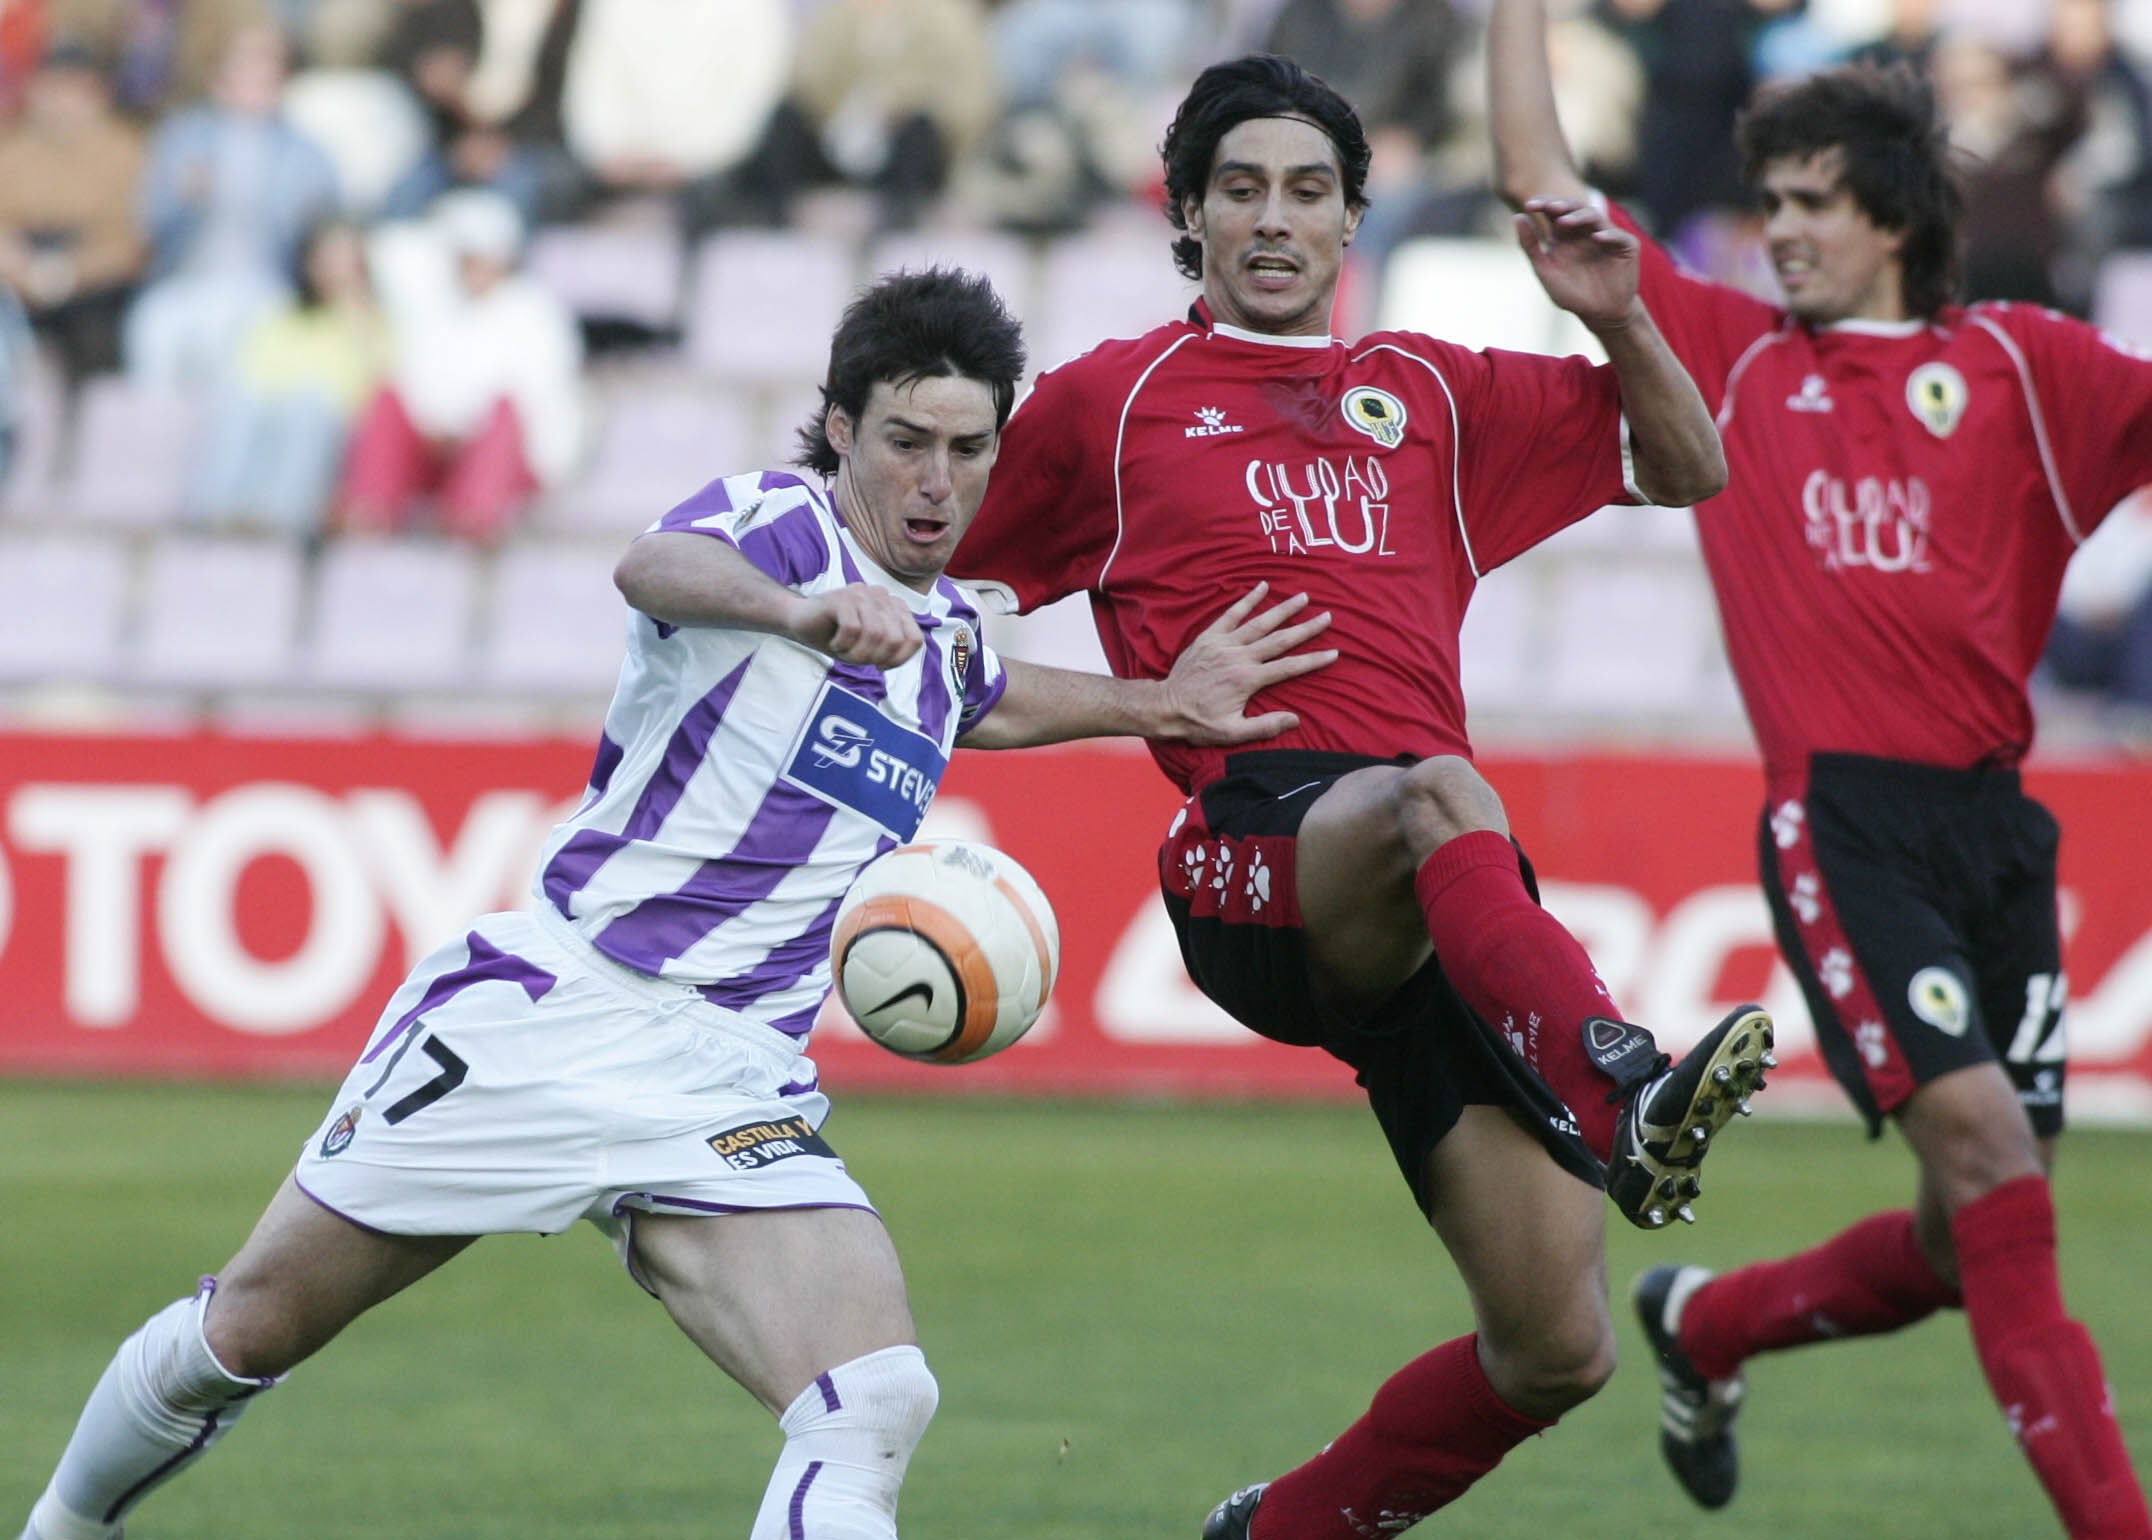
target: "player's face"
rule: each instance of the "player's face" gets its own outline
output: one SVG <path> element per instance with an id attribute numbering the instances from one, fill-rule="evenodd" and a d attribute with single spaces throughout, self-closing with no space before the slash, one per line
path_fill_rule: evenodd
<path id="1" fill-rule="evenodd" d="M 988 384 L 971 378 L 931 376 L 899 386 L 877 381 L 857 423 L 833 407 L 825 425 L 830 444 L 841 458 L 833 494 L 848 529 L 866 552 L 894 578 L 920 591 L 929 590 L 948 563 L 982 500 L 999 443 L 993 392 Z"/>
<path id="2" fill-rule="evenodd" d="M 1202 198 L 1183 203 L 1189 233 L 1203 244 L 1204 295 L 1216 321 L 1266 334 L 1326 335 L 1344 250 L 1359 220 L 1359 211 L 1347 207 L 1337 149 L 1324 131 L 1298 118 L 1258 118 L 1241 122 L 1220 139 Z"/>
<path id="3" fill-rule="evenodd" d="M 1790 311 L 1801 320 L 1818 325 L 1853 319 L 1896 321 L 1905 318 L 1902 296 L 1902 234 L 1879 227 L 1857 202 L 1843 179 L 1843 153 L 1835 148 L 1811 156 L 1773 161 L 1764 168 L 1760 184 L 1767 248 Z"/>

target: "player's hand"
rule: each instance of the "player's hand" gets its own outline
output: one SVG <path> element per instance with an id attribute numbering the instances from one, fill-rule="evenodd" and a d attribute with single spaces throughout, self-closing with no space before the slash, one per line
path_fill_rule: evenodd
<path id="1" fill-rule="evenodd" d="M 1261 691 L 1328 665 L 1338 657 L 1337 649 L 1295 651 L 1331 625 L 1328 611 L 1297 620 L 1309 602 L 1305 594 L 1294 595 L 1256 613 L 1270 586 L 1261 582 L 1195 637 L 1177 659 L 1163 684 L 1181 730 L 1174 735 L 1183 741 L 1210 746 L 1231 746 L 1270 738 L 1298 726 L 1297 714 L 1276 710 L 1252 717 L 1243 715 L 1249 700 Z"/>
<path id="2" fill-rule="evenodd" d="M 1538 197 L 1527 200 L 1514 222 L 1519 241 L 1549 298 L 1595 330 L 1625 325 L 1637 300 L 1641 243 L 1589 201 L 1553 197 Z"/>
<path id="3" fill-rule="evenodd" d="M 831 592 L 804 598 L 800 617 L 787 631 L 793 639 L 842 661 L 888 669 L 906 662 L 923 647 L 923 637 L 917 616 L 901 598 L 873 584 L 855 583 Z"/>

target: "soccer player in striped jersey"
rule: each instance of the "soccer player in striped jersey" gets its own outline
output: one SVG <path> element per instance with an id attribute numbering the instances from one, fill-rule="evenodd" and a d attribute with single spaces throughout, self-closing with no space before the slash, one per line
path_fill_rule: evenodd
<path id="1" fill-rule="evenodd" d="M 1252 695 L 1330 661 L 1302 595 L 1268 606 L 1251 590 L 1194 639 L 1164 681 L 1132 683 L 999 660 L 943 567 L 978 507 L 1024 364 L 1019 331 L 985 281 L 940 270 L 885 279 L 853 302 L 834 336 L 823 407 L 803 431 L 803 476 L 774 471 L 714 481 L 633 543 L 614 574 L 633 611 L 624 665 L 586 797 L 546 848 L 531 911 L 487 915 L 419 965 L 395 996 L 298 1164 L 234 1259 L 127 1339 L 98 1384 L 24 1532 L 25 1540 L 109 1540 L 145 1493 L 200 1457 L 252 1401 L 359 1315 L 491 1233 L 559 1231 L 590 1218 L 693 1342 L 777 1417 L 786 1438 L 751 1540 L 890 1540 L 899 1486 L 939 1394 L 916 1341 L 897 1256 L 868 1199 L 820 1131 L 828 1110 L 804 1043 L 828 979 L 833 912 L 862 864 L 914 835 L 955 745 L 1001 748 L 1117 733 L 1221 745 L 1257 741 L 1294 724 L 1291 712 L 1243 715 Z"/>
<path id="2" fill-rule="evenodd" d="M 1644 245 L 1643 294 L 1714 411 L 1731 465 L 1728 490 L 1698 508 L 1697 528 L 1736 675 L 1764 760 L 1761 872 L 1781 950 L 1802 986 L 1826 1061 L 1875 1136 L 1894 1119 L 1920 1164 L 1914 1204 L 1873 1215 L 1812 1250 L 1714 1277 L 1700 1267 L 1660 1267 L 1639 1278 L 1634 1299 L 1661 1363 L 1664 1455 L 1689 1495 L 1708 1508 L 1730 1501 L 1739 1475 L 1732 1430 L 1746 1358 L 1803 1344 L 1897 1331 L 1945 1307 L 1961 1307 L 1987 1383 L 2072 1540 L 2149 1540 L 2152 1520 L 2123 1443 L 2094 1339 L 2063 1308 L 2048 1171 L 2063 1123 L 2064 987 L 2056 908 L 2056 823 L 2018 784 L 2034 730 L 2026 685 L 2051 626 L 2067 558 L 2126 494 L 2152 480 L 2152 359 L 2080 322 L 2021 304 L 1953 304 L 1958 196 L 1931 92 L 1910 73 L 1844 67 L 1762 96 L 1738 128 L 1783 306 L 1683 273 L 1657 245 Z M 1500 187 L 1514 205 L 1590 206 L 1553 109 L 1541 0 L 1497 0 L 1489 54 Z"/>
<path id="3" fill-rule="evenodd" d="M 1708 412 L 1636 295 L 1636 239 L 1588 217 L 1529 242 L 1543 285 L 1606 341 L 1609 365 L 1469 349 L 1417 332 L 1380 332 L 1349 344 L 1330 334 L 1339 270 L 1362 215 L 1370 145 L 1349 104 L 1291 61 L 1256 55 L 1206 69 L 1183 101 L 1163 147 L 1174 260 L 1203 290 L 1190 315 L 1051 369 L 1011 420 L 995 481 L 956 565 L 960 575 L 1001 581 L 1022 608 L 1087 590 L 1107 657 L 1125 678 L 1159 678 L 1217 601 L 1259 579 L 1307 590 L 1333 615 L 1340 662 L 1280 689 L 1301 725 L 1253 753 L 1154 744 L 1160 765 L 1189 797 L 1160 851 L 1162 886 L 1192 979 L 1239 1021 L 1270 1038 L 1319 1048 L 1355 1068 L 1410 1191 L 1470 1287 L 1476 1328 L 1406 1363 L 1379 1389 L 1367 1414 L 1304 1466 L 1230 1497 L 1208 1521 L 1212 1540 L 1341 1540 L 1401 1530 L 1458 1497 L 1519 1443 L 1595 1392 L 1613 1369 L 1613 1330 L 1602 1270 L 1606 1199 L 1645 1228 L 1687 1216 L 1701 1158 L 1769 1068 L 1770 1021 L 1754 1006 L 1730 1013 L 1676 1066 L 1619 1013 L 1577 940 L 1537 903 L 1498 796 L 1473 765 L 1459 678 L 1459 627 L 1479 577 L 1610 501 L 1694 502 L 1723 486 L 1723 463 Z M 1257 1220 L 1220 1272 L 1267 1266 L 1288 1216 Z"/>

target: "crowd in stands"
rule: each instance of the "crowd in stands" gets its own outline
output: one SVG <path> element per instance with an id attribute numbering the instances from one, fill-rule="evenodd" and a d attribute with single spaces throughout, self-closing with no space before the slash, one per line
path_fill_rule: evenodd
<path id="1" fill-rule="evenodd" d="M 594 379 L 619 413 L 638 410 L 632 382 L 723 368 L 724 346 L 685 336 L 694 288 L 735 270 L 705 255 L 728 236 L 808 230 L 870 244 L 961 229 L 1007 242 L 1045 275 L 1050 251 L 1102 226 L 1140 224 L 1155 205 L 1162 120 L 1195 68 L 1249 47 L 1291 53 L 1340 87 L 1366 119 L 1376 153 L 1345 313 L 1371 324 L 1389 253 L 1414 238 L 1497 236 L 1507 223 L 1488 194 L 1475 0 L 181 0 L 0 0 L 0 517 L 18 524 L 58 515 L 9 479 L 34 379 L 57 390 L 61 439 L 100 377 L 193 403 L 185 475 L 170 491 L 177 524 L 305 542 L 419 529 L 494 550 L 592 466 Z M 1729 145 L 1732 119 L 1759 83 L 1848 58 L 1907 61 L 1933 78 L 1966 156 L 1970 296 L 2024 299 L 2094 315 L 2105 278 L 2152 241 L 2152 0 L 1558 0 L 1552 42 L 1563 122 L 1592 175 L 1701 269 L 1769 286 Z M 2079 648 L 2057 673 L 2152 704 L 2152 574 L 2135 594 L 2102 594 L 2094 635 L 2129 662 L 2098 671 Z M 569 232 L 629 233 L 666 282 L 599 305 L 540 250 Z M 842 301 L 783 286 L 735 301 L 772 312 Z"/>

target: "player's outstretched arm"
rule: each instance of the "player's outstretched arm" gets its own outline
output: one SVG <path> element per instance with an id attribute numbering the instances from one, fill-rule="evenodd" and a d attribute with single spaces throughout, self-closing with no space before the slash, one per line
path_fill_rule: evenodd
<path id="1" fill-rule="evenodd" d="M 1495 0 L 1488 29 L 1489 107 L 1498 192 L 1518 211 L 1515 222 L 1519 243 L 1551 299 L 1583 320 L 1603 344 L 1620 379 L 1623 409 L 1630 428 L 1636 487 L 1663 506 L 1687 506 L 1721 491 L 1728 477 L 1722 446 L 1700 394 L 1637 295 L 1641 251 L 1636 237 L 1615 225 L 1596 204 L 1561 130 L 1553 95 L 1543 0 Z"/>
<path id="2" fill-rule="evenodd" d="M 918 619 L 898 595 L 870 584 L 854 584 L 820 595 L 802 595 L 767 576 L 730 543 L 702 534 L 662 531 L 638 537 L 616 565 L 614 580 L 630 606 L 669 625 L 739 629 L 780 635 L 842 660 L 884 668 L 899 665 L 921 649 L 923 638 Z"/>
<path id="3" fill-rule="evenodd" d="M 1534 196 L 1585 202 L 1590 193 L 1560 126 L 1552 85 L 1543 0 L 1495 0 L 1488 26 L 1489 116 L 1494 150 L 1496 190 L 1512 208 L 1521 211 Z"/>
<path id="4" fill-rule="evenodd" d="M 1545 290 L 1558 306 L 1578 316 L 1600 341 L 1616 374 L 1631 444 L 1634 485 L 1649 499 L 1665 506 L 1688 506 L 1722 491 L 1729 476 L 1722 445 L 1700 391 L 1665 339 L 1638 293 L 1641 243 L 1592 202 L 1534 196 L 1514 218 L 1519 242 Z"/>
<path id="5" fill-rule="evenodd" d="M 1189 642 L 1163 681 L 1131 680 L 1007 661 L 1007 684 L 1001 700 L 958 744 L 971 748 L 1014 748 L 1091 737 L 1124 735 L 1226 747 L 1268 739 L 1299 725 L 1297 715 L 1283 710 L 1246 716 L 1247 703 L 1259 692 L 1327 665 L 1337 657 L 1335 649 L 1296 651 L 1330 625 L 1328 612 L 1296 620 L 1307 604 L 1306 595 L 1295 595 L 1257 613 L 1269 586 L 1261 582 Z"/>

